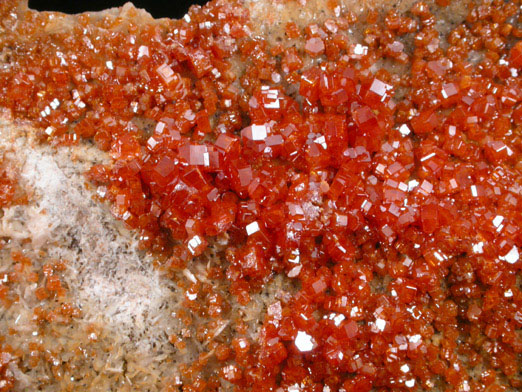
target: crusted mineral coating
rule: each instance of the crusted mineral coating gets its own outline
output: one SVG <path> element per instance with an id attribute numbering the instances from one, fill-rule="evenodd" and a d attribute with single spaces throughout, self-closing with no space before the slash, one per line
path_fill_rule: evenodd
<path id="1" fill-rule="evenodd" d="M 3 278 L 0 294 L 5 311 L 0 326 L 0 389 L 226 390 L 325 391 L 513 391 L 521 389 L 521 218 L 522 36 L 520 2 L 421 2 L 267 1 L 216 1 L 203 8 L 195 7 L 180 21 L 156 20 L 129 4 L 118 10 L 74 16 L 26 11 L 26 4 L 10 1 L 0 4 L 2 60 L 0 105 L 11 115 L 2 130 L 2 171 L 7 177 L 0 184 Z M 23 128 L 20 121 L 29 121 L 35 128 Z M 81 349 L 67 355 L 81 341 Z"/>

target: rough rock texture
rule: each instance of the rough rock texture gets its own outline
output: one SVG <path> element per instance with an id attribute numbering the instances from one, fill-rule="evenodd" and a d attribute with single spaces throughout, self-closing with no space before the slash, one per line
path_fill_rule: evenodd
<path id="1" fill-rule="evenodd" d="M 30 131 L 24 136 L 25 127 L 13 127 L 12 123 L 2 122 L 0 129 L 1 143 L 6 158 L 17 165 L 20 171 L 20 184 L 31 194 L 29 204 L 4 208 L 0 223 L 0 235 L 7 244 L 2 250 L 2 269 L 7 268 L 9 250 L 21 248 L 29 254 L 46 253 L 38 261 L 57 259 L 66 260 L 68 269 L 65 276 L 71 298 L 82 311 L 82 316 L 60 339 L 82 340 L 86 337 L 80 332 L 86 325 L 95 325 L 106 339 L 92 345 L 99 354 L 100 369 L 95 372 L 102 377 L 107 373 L 110 380 L 117 381 L 125 363 L 128 380 L 137 383 L 147 378 L 157 378 L 161 363 L 173 350 L 166 340 L 165 333 L 177 324 L 172 314 L 180 302 L 180 294 L 170 280 L 161 278 L 148 257 L 137 250 L 133 236 L 119 223 L 114 221 L 106 206 L 92 200 L 93 192 L 86 188 L 83 173 L 91 165 L 106 158 L 94 147 L 85 145 L 72 149 L 54 149 L 48 146 L 40 145 L 31 140 Z M 33 292 L 35 287 L 28 286 L 23 294 L 25 302 L 13 306 L 1 316 L 0 331 L 5 334 L 7 328 L 13 326 L 13 320 L 27 320 L 25 327 L 30 332 L 31 312 L 37 304 Z M 117 351 L 109 352 L 109 343 L 118 346 Z M 10 344 L 25 337 L 18 335 Z M 102 380 L 99 387 L 107 388 Z M 93 363 L 82 365 L 97 367 Z"/>

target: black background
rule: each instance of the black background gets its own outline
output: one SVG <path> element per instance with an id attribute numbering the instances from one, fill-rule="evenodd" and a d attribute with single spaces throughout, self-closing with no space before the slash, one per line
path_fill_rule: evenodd
<path id="1" fill-rule="evenodd" d="M 125 4 L 129 0 L 29 0 L 29 4 L 30 8 L 42 11 L 59 11 L 69 13 L 75 13 L 87 11 L 95 11 L 118 6 Z M 132 0 L 133 4 L 139 8 L 144 8 L 156 18 L 162 17 L 177 18 L 181 18 L 187 11 L 191 4 L 204 4 L 209 0 Z"/>

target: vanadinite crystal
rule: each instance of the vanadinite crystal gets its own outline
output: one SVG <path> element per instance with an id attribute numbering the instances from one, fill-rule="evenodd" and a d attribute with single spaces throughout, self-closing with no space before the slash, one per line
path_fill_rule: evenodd
<path id="1" fill-rule="evenodd" d="M 433 9 L 448 10 L 418 2 L 405 14 L 369 12 L 365 21 L 337 8 L 336 17 L 302 28 L 292 21 L 284 27 L 289 44 L 273 44 L 251 34 L 247 12 L 238 1 L 216 1 L 203 8 L 194 6 L 183 20 L 127 26 L 122 29 L 104 31 L 102 22 L 83 17 L 71 32 L 31 37 L 37 26 L 52 23 L 48 14 L 34 15 L 8 25 L 1 47 L 13 47 L 11 65 L 0 69 L 0 105 L 40 127 L 42 139 L 60 145 L 89 139 L 113 158 L 112 166 L 93 166 L 86 175 L 110 203 L 114 215 L 139 232 L 142 247 L 164 255 L 165 268 L 182 269 L 189 263 L 201 263 L 215 239 L 229 239 L 221 264 L 213 273 L 217 279 L 227 280 L 234 300 L 244 305 L 278 274 L 292 282 L 296 292 L 273 300 L 266 312 L 260 334 L 253 340 L 239 322 L 230 340 L 216 343 L 205 358 L 183 369 L 185 391 L 216 389 L 221 377 L 239 390 L 380 391 L 427 390 L 470 391 L 505 391 L 522 389 L 522 227 L 522 35 L 520 2 L 495 0 L 473 5 L 465 21 L 443 37 Z M 187 310 L 206 314 L 218 323 L 227 304 L 209 285 L 195 284 L 187 288 Z M 0 179 L 0 205 L 12 197 L 10 183 Z M 221 363 L 210 377 L 205 368 L 210 357 Z M 355 44 L 348 33 L 357 28 L 364 34 Z M 0 372 L 9 353 L 0 352 Z M 15 41 L 22 32 L 30 39 Z M 6 10 L 3 19 L 14 18 Z"/>

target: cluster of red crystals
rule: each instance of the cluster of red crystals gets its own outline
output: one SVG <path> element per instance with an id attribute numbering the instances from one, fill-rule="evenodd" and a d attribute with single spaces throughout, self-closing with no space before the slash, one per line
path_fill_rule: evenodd
<path id="1" fill-rule="evenodd" d="M 521 19 L 514 4 L 497 3 L 472 10 L 468 18 L 471 27 L 459 26 L 449 37 L 450 48 L 441 50 L 430 10 L 420 2 L 411 11 L 418 18 L 411 74 L 405 77 L 412 94 L 396 104 L 385 105 L 392 87 L 376 77 L 365 91 L 364 81 L 354 90 L 366 92 L 364 103 L 382 102 L 394 117 L 388 129 L 376 126 L 387 119 L 382 113 L 375 118 L 370 110 L 358 108 L 352 97 L 337 96 L 334 112 L 350 112 L 359 132 L 344 134 L 358 136 L 364 130 L 381 132 L 369 138 L 380 142 L 375 147 L 358 140 L 349 143 L 339 167 L 329 162 L 325 170 L 335 167 L 333 179 L 325 174 L 327 194 L 316 199 L 320 209 L 311 224 L 314 241 L 304 242 L 308 226 L 299 227 L 298 234 L 286 231 L 285 240 L 298 237 L 304 249 L 288 242 L 283 245 L 289 251 L 287 274 L 301 281 L 302 290 L 286 305 L 266 317 L 258 360 L 268 373 L 282 375 L 284 385 L 323 385 L 353 391 L 368 391 L 375 387 L 396 390 L 440 387 L 442 379 L 453 390 L 503 390 L 507 387 L 496 377 L 505 377 L 512 388 L 521 388 L 520 370 L 522 349 L 520 309 L 521 217 L 520 115 L 522 96 L 522 81 L 518 74 L 518 42 L 506 51 L 510 31 L 519 40 L 522 31 L 514 31 L 507 18 Z M 312 70 L 303 72 L 300 94 L 305 98 L 304 111 L 329 112 L 326 99 L 309 109 L 306 104 L 319 98 L 308 75 Z M 366 33 L 384 39 L 368 56 L 388 56 L 385 44 L 403 33 L 399 28 L 382 31 L 379 25 Z M 306 182 L 315 180 L 320 190 L 316 172 L 309 172 L 298 186 L 311 199 L 315 194 Z M 468 61 L 471 50 L 484 50 L 484 60 L 475 66 Z M 287 222 L 292 222 L 293 211 L 306 212 L 302 199 L 298 209 L 289 204 Z M 479 365 L 487 367 L 478 380 L 472 378 L 472 369 Z M 334 84 L 324 83 L 318 94 Z M 396 15 L 390 14 L 385 20 L 391 24 Z M 488 35 L 479 29 L 495 29 Z M 440 336 L 442 344 L 436 343 L 435 336 Z M 322 126 L 326 137 L 329 126 Z"/>
<path id="2" fill-rule="evenodd" d="M 27 317 L 32 318 L 31 324 L 19 322 L 23 311 L 19 313 L 18 319 L 4 329 L 5 336 L 0 335 L 0 391 L 11 391 L 18 386 L 16 372 L 36 369 L 42 366 L 48 367 L 57 382 L 71 372 L 70 367 L 78 354 L 70 352 L 70 342 L 65 346 L 62 341 L 63 337 L 56 338 L 60 327 L 74 330 L 79 327 L 73 321 L 81 316 L 81 311 L 74 303 L 74 299 L 69 295 L 64 277 L 66 262 L 53 260 L 44 264 L 39 257 L 29 257 L 24 250 L 12 250 L 9 254 L 3 253 L 3 270 L 0 276 L 0 306 L 1 310 L 12 308 L 4 315 L 4 321 L 13 317 L 13 307 L 21 306 L 28 311 Z M 87 336 L 79 340 L 84 347 L 88 347 Z M 60 352 L 66 352 L 67 360 L 61 361 Z M 82 351 L 80 360 L 84 361 L 86 351 Z M 81 335 L 82 330 L 73 332 Z M 23 345 L 19 343 L 22 339 Z"/>
<path id="3" fill-rule="evenodd" d="M 62 274 L 66 268 L 66 264 L 62 261 L 55 261 L 50 263 L 44 264 L 41 268 L 34 265 L 34 261 L 19 251 L 12 251 L 10 255 L 13 265 L 10 271 L 3 276 L 0 285 L 0 299 L 3 306 L 7 308 L 20 300 L 19 295 L 19 290 L 10 288 L 24 281 L 34 287 L 34 292 L 36 299 L 43 305 L 36 308 L 34 313 L 35 319 L 41 322 L 69 324 L 72 318 L 79 317 L 80 311 L 77 307 L 65 301 L 67 289 L 64 285 Z"/>
<path id="4" fill-rule="evenodd" d="M 416 3 L 405 17 L 390 11 L 382 20 L 372 11 L 367 15 L 364 43 L 352 44 L 345 34 L 355 19 L 349 14 L 301 29 L 292 22 L 285 27 L 289 39 L 303 38 L 302 52 L 249 37 L 245 10 L 233 2 L 216 2 L 204 8 L 194 7 L 182 21 L 134 26 L 107 33 L 82 16 L 72 35 L 55 35 L 21 43 L 11 68 L 0 70 L 0 104 L 40 125 L 43 137 L 64 144 L 90 137 L 115 160 L 111 166 L 94 166 L 87 175 L 98 186 L 98 195 L 111 201 L 113 214 L 139 232 L 143 247 L 168 254 L 170 268 L 184 268 L 189 261 L 204 254 L 214 238 L 229 238 L 221 278 L 229 281 L 231 293 L 243 304 L 276 274 L 284 274 L 301 287 L 288 302 L 276 301 L 269 307 L 258 342 L 249 341 L 240 331 L 231 346 L 217 345 L 184 370 L 187 392 L 216 388 L 216 376 L 236 385 L 238 390 L 290 388 L 311 390 L 394 391 L 443 388 L 458 391 L 498 391 L 521 388 L 522 338 L 521 250 L 522 246 L 522 137 L 522 55 L 519 2 L 495 1 L 472 8 L 465 22 L 450 32 L 443 46 L 435 17 L 425 3 Z M 207 284 L 187 286 L 187 310 L 213 319 L 216 329 L 229 304 Z M 212 354 L 222 363 L 219 373 L 205 380 L 202 375 Z M 408 70 L 396 74 L 377 67 L 382 58 Z M 246 69 L 237 81 L 231 67 L 230 58 L 241 59 Z M 48 24 L 46 16 L 28 16 L 32 23 Z M 303 56 L 322 60 L 318 65 L 306 66 Z M 200 329 L 202 339 L 215 328 Z M 286 85 L 299 85 L 298 92 L 290 92 Z M 31 30 L 22 20 L 16 28 Z"/>

